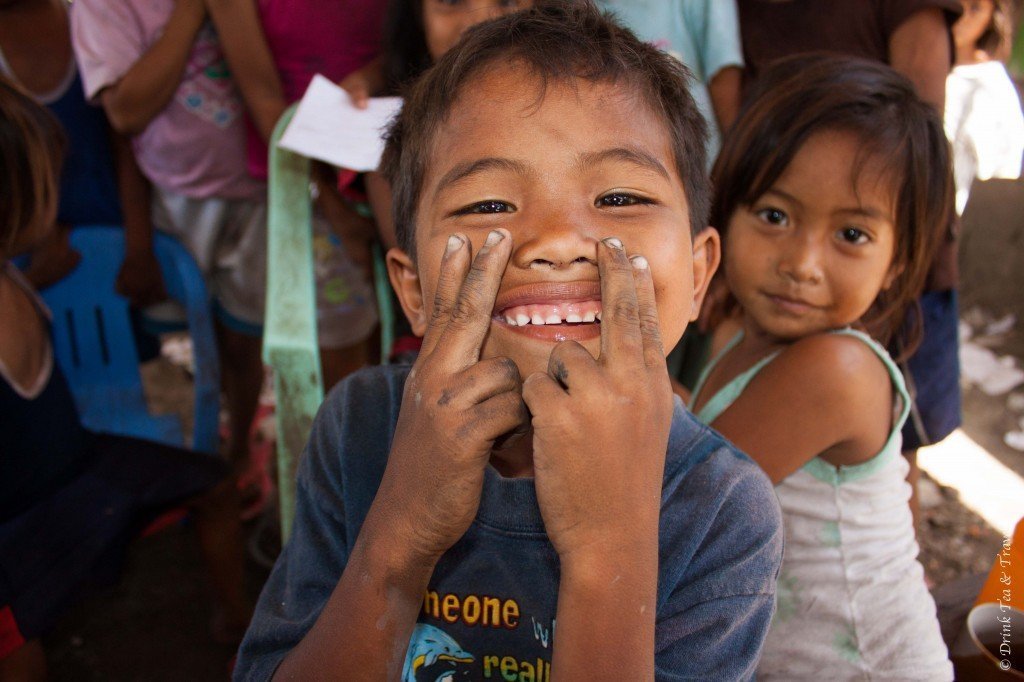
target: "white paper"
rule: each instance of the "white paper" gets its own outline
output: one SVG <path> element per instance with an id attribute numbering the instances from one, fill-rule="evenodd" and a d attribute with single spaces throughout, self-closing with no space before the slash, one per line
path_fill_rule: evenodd
<path id="1" fill-rule="evenodd" d="M 402 101 L 399 97 L 371 98 L 366 109 L 356 109 L 345 90 L 321 75 L 315 75 L 298 106 L 295 115 L 279 141 L 278 146 L 309 157 L 327 162 L 335 166 L 362 172 L 372 171 L 378 169 L 384 146 L 383 134 L 393 115 L 401 108 Z"/>

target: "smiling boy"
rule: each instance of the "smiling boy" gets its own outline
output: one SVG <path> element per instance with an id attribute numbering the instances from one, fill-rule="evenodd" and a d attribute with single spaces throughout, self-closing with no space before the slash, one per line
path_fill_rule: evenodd
<path id="1" fill-rule="evenodd" d="M 391 279 L 423 348 L 415 366 L 369 369 L 349 379 L 328 397 L 318 417 L 300 468 L 295 527 L 264 591 L 235 669 L 237 679 L 567 680 L 742 679 L 751 677 L 771 615 L 781 548 L 780 516 L 770 483 L 752 462 L 690 416 L 671 395 L 664 357 L 698 309 L 718 257 L 717 233 L 704 227 L 709 192 L 704 174 L 704 124 L 686 90 L 685 74 L 675 62 L 604 18 L 591 6 L 556 3 L 477 26 L 415 85 L 389 135 L 384 168 L 395 190 L 395 217 L 400 246 L 387 256 Z"/>

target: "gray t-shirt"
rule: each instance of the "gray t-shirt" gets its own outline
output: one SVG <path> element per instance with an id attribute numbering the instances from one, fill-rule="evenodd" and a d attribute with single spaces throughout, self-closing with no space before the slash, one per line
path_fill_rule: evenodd
<path id="1" fill-rule="evenodd" d="M 660 552 L 656 634 L 657 679 L 751 679 L 774 609 L 776 576 L 782 557 L 782 521 L 772 486 L 757 465 L 686 411 L 677 399 L 672 422 L 664 475 L 659 536 Z M 488 466 L 478 515 L 466 533 L 440 560 L 429 583 L 401 680 L 486 679 L 549 682 L 559 579 L 559 558 L 546 536 L 532 479 L 505 479 Z M 266 680 L 312 626 L 336 586 L 383 475 L 409 367 L 369 367 L 345 380 L 328 396 L 316 420 L 299 469 L 296 515 L 292 534 L 264 589 L 238 657 L 235 680 Z"/>

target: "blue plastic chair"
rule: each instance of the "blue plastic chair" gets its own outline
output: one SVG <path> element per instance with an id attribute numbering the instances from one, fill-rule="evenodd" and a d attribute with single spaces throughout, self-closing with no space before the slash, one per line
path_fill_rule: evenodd
<path id="1" fill-rule="evenodd" d="M 173 415 L 152 415 L 147 411 L 127 299 L 115 292 L 115 281 L 124 258 L 125 244 L 123 228 L 110 226 L 83 226 L 72 229 L 71 246 L 81 253 L 81 262 L 68 276 L 40 292 L 53 314 L 54 354 L 71 387 L 83 425 L 92 430 L 142 438 L 181 447 L 186 445 L 179 419 Z M 219 366 L 208 296 L 202 276 L 190 254 L 172 238 L 158 233 L 154 237 L 154 248 L 169 295 L 185 307 L 195 360 L 195 402 L 192 450 L 216 454 L 218 448 Z"/>

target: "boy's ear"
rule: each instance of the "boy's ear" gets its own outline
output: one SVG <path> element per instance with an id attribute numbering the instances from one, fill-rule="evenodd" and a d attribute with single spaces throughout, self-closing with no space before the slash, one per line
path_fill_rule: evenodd
<path id="1" fill-rule="evenodd" d="M 720 264 L 721 256 L 720 236 L 716 229 L 710 226 L 693 236 L 693 299 L 689 321 L 695 321 L 699 315 L 701 307 L 711 281 Z"/>
<path id="2" fill-rule="evenodd" d="M 391 248 L 386 255 L 386 262 L 389 279 L 396 293 L 414 334 L 421 337 L 425 334 L 427 323 L 427 312 L 424 307 L 423 295 L 418 271 L 414 262 L 401 248 Z"/>

